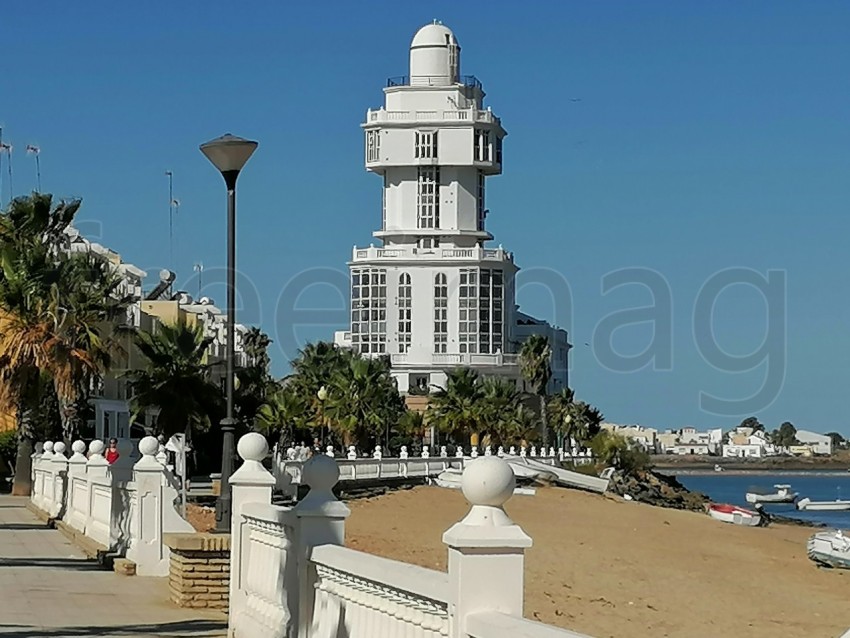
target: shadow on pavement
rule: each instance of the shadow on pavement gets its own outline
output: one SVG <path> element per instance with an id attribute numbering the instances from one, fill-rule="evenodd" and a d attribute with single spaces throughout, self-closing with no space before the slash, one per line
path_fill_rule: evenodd
<path id="1" fill-rule="evenodd" d="M 50 531 L 50 528 L 46 524 L 22 523 L 0 523 L 0 531 L 27 531 L 31 530 L 40 531 Z"/>
<path id="2" fill-rule="evenodd" d="M 226 634 L 227 624 L 225 620 L 221 621 L 199 619 L 175 622 L 137 625 L 130 625 L 122 627 L 108 626 L 89 626 L 42 628 L 30 626 L 0 624 L 0 635 L 9 638 L 51 638 L 86 636 L 117 637 L 126 636 L 156 636 L 164 638 L 220 638 Z"/>
<path id="3" fill-rule="evenodd" d="M 16 558 L 0 557 L 0 570 L 4 567 L 22 568 L 26 567 L 70 569 L 84 571 L 96 571 L 101 569 L 96 562 L 81 558 L 48 558 L 26 557 Z"/>

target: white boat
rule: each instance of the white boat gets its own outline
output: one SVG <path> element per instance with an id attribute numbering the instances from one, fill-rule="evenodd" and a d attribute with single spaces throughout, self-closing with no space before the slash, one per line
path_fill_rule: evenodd
<path id="1" fill-rule="evenodd" d="M 798 493 L 791 491 L 791 486 L 783 484 L 774 485 L 777 491 L 771 492 L 763 492 L 758 490 L 752 489 L 746 493 L 746 501 L 753 504 L 762 503 L 792 503 L 798 498 Z"/>
<path id="2" fill-rule="evenodd" d="M 768 522 L 768 518 L 760 510 L 761 506 L 757 505 L 755 511 L 728 504 L 715 504 L 713 503 L 709 505 L 708 512 L 711 517 L 720 521 L 745 526 L 766 526 Z"/>
<path id="3" fill-rule="evenodd" d="M 807 542 L 807 553 L 810 559 L 822 566 L 850 569 L 850 541 L 841 530 L 814 533 Z"/>
<path id="4" fill-rule="evenodd" d="M 447 469 L 431 480 L 435 484 L 440 487 L 455 489 L 460 489 L 461 487 L 462 471 L 453 469 Z"/>
<path id="5" fill-rule="evenodd" d="M 715 464 L 714 469 L 715 472 L 722 472 L 723 470 L 723 469 L 719 464 Z"/>
<path id="6" fill-rule="evenodd" d="M 850 510 L 850 500 L 843 500 L 837 499 L 833 501 L 813 501 L 808 498 L 802 498 L 797 504 L 797 509 L 800 510 L 823 511 L 843 511 Z"/>

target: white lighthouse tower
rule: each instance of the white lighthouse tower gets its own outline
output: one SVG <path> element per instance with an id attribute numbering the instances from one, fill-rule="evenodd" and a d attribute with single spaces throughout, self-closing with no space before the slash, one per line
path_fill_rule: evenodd
<path id="1" fill-rule="evenodd" d="M 354 248 L 351 263 L 351 330 L 337 333 L 335 341 L 369 356 L 389 355 L 400 392 L 444 385 L 447 370 L 460 366 L 472 367 L 484 374 L 520 379 L 516 355 L 521 339 L 541 331 L 549 337 L 553 352 L 553 390 L 567 385 L 567 333 L 518 312 L 515 302 L 515 266 L 512 254 L 499 247 L 485 247 L 493 237 L 487 230 L 486 179 L 502 172 L 502 144 L 506 133 L 498 117 L 484 105 L 483 85 L 473 76 L 460 75 L 460 46 L 451 30 L 436 21 L 419 29 L 411 42 L 409 76 L 388 79 L 383 108 L 367 111 L 365 124 L 365 168 L 383 178 L 382 227 L 373 233 L 379 244 Z"/>

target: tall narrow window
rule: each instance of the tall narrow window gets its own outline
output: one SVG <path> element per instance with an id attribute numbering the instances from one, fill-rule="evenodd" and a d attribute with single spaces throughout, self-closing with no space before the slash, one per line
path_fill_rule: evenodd
<path id="1" fill-rule="evenodd" d="M 454 83 L 458 82 L 459 75 L 460 51 L 459 45 L 455 42 L 451 41 L 450 37 L 447 35 L 449 59 L 449 67 L 450 81 Z"/>
<path id="2" fill-rule="evenodd" d="M 386 348 L 386 308 L 387 304 L 386 285 L 386 271 L 382 269 L 370 268 L 363 268 L 352 271 L 351 308 L 351 334 L 353 347 L 363 354 L 376 353 L 384 353 Z"/>
<path id="3" fill-rule="evenodd" d="M 503 140 L 501 137 L 497 137 L 496 142 L 496 153 L 495 163 L 502 165 L 503 144 Z"/>
<path id="4" fill-rule="evenodd" d="M 402 273 L 399 278 L 398 293 L 398 333 L 399 353 L 407 353 L 410 347 L 412 338 L 412 291 L 411 278 L 408 273 Z"/>
<path id="5" fill-rule="evenodd" d="M 367 131 L 366 136 L 366 161 L 370 162 L 379 161 L 380 145 L 380 130 L 373 130 L 371 131 Z"/>
<path id="6" fill-rule="evenodd" d="M 490 134 L 489 130 L 483 129 L 475 129 L 474 134 L 474 161 L 488 162 L 491 161 L 490 140 Z"/>
<path id="7" fill-rule="evenodd" d="M 437 159 L 437 131 L 428 132 L 418 131 L 415 134 L 415 157 L 418 159 Z"/>
<path id="8" fill-rule="evenodd" d="M 486 214 L 485 201 L 485 176 L 480 170 L 478 174 L 477 197 L 477 208 L 478 230 L 483 231 L 485 227 L 485 218 Z"/>
<path id="9" fill-rule="evenodd" d="M 448 322 L 447 318 L 448 304 L 448 291 L 447 278 L 444 273 L 439 273 L 435 276 L 434 299 L 434 353 L 447 353 L 448 331 Z"/>
<path id="10" fill-rule="evenodd" d="M 439 167 L 419 167 L 418 172 L 418 197 L 417 201 L 418 211 L 418 217 L 417 221 L 418 228 L 439 228 L 439 182 L 440 178 Z"/>
<path id="11" fill-rule="evenodd" d="M 466 269 L 460 271 L 459 304 L 459 349 L 461 353 L 471 353 L 494 354 L 503 350 L 503 309 L 504 303 L 503 274 L 500 270 L 482 269 Z"/>
<path id="12" fill-rule="evenodd" d="M 388 179 L 385 173 L 383 177 L 382 202 L 382 230 L 386 230 L 387 208 L 387 199 Z"/>

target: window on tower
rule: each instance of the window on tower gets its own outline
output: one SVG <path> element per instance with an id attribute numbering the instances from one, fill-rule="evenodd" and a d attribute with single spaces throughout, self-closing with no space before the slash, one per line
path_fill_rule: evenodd
<path id="1" fill-rule="evenodd" d="M 485 227 L 486 208 L 485 207 L 485 176 L 480 170 L 478 174 L 477 197 L 477 208 L 478 230 L 483 231 Z"/>
<path id="2" fill-rule="evenodd" d="M 386 230 L 387 201 L 388 178 L 385 173 L 383 177 L 382 202 L 382 230 Z"/>
<path id="3" fill-rule="evenodd" d="M 366 162 L 374 162 L 379 160 L 380 148 L 380 130 L 372 130 L 366 132 Z"/>
<path id="4" fill-rule="evenodd" d="M 460 273 L 459 300 L 459 353 L 478 353 L 487 354 L 501 352 L 503 345 L 503 274 L 501 270 L 485 269 L 462 269 Z"/>
<path id="5" fill-rule="evenodd" d="M 503 152 L 503 138 L 497 137 L 496 141 L 495 150 L 495 162 L 500 165 L 502 164 Z"/>
<path id="6" fill-rule="evenodd" d="M 417 131 L 415 134 L 415 158 L 420 159 L 437 159 L 437 131 L 428 132 L 424 131 Z"/>
<path id="7" fill-rule="evenodd" d="M 411 278 L 408 273 L 403 273 L 399 276 L 398 295 L 398 335 L 399 353 L 407 353 L 410 347 L 412 338 L 412 291 Z"/>
<path id="8" fill-rule="evenodd" d="M 486 129 L 475 129 L 474 134 L 474 161 L 487 162 L 491 161 L 490 138 L 490 131 Z"/>
<path id="9" fill-rule="evenodd" d="M 439 228 L 439 194 L 440 176 L 439 167 L 419 167 L 418 172 L 417 222 L 418 228 Z"/>
<path id="10" fill-rule="evenodd" d="M 385 352 L 386 334 L 386 309 L 387 305 L 386 282 L 386 271 L 382 269 L 370 268 L 352 270 L 351 295 L 351 331 L 352 343 L 355 349 L 364 354 Z"/>
<path id="11" fill-rule="evenodd" d="M 448 291 L 447 278 L 444 273 L 439 273 L 435 276 L 434 299 L 434 353 L 447 353 L 448 331 L 448 322 L 447 318 L 448 306 Z"/>

